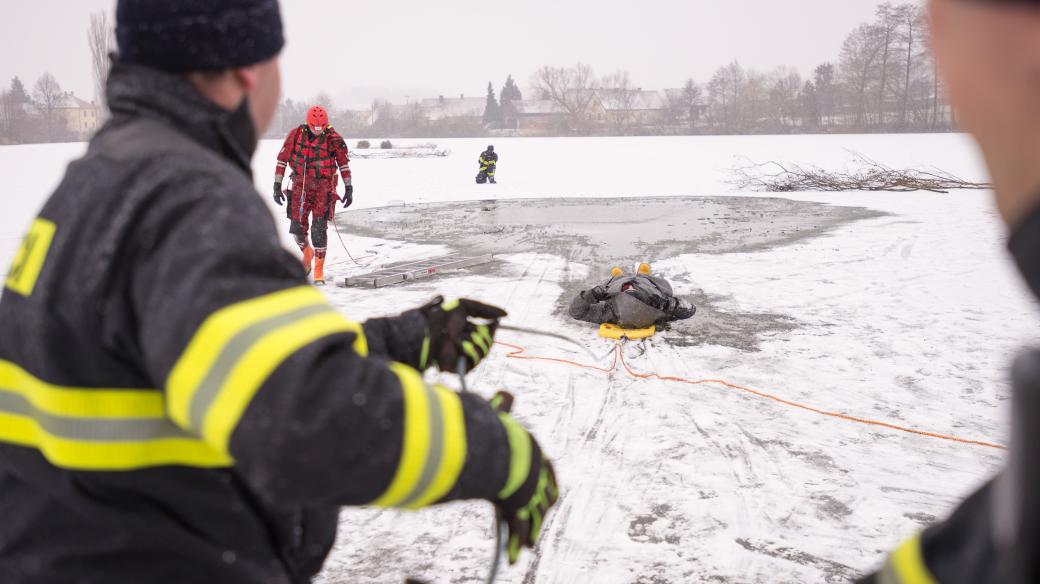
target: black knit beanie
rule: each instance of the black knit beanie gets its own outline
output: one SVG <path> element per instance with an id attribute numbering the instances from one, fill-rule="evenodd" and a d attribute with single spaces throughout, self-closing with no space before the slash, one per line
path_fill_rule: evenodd
<path id="1" fill-rule="evenodd" d="M 274 57 L 285 44 L 278 0 L 118 0 L 116 14 L 116 32 L 120 62 L 144 65 L 171 72 L 216 71 L 256 64 Z"/>

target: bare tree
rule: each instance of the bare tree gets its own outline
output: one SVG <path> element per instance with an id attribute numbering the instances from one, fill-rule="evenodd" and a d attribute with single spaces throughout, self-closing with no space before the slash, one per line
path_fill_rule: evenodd
<path id="1" fill-rule="evenodd" d="M 65 98 L 65 94 L 55 77 L 47 71 L 37 80 L 33 90 L 33 97 L 35 105 L 44 119 L 47 141 L 53 141 L 61 133 L 57 127 L 56 112 Z"/>
<path id="2" fill-rule="evenodd" d="M 904 75 L 902 90 L 902 109 L 900 119 L 901 128 L 906 129 L 910 123 L 911 100 L 913 97 L 915 81 L 920 86 L 925 86 L 924 80 L 919 77 L 915 79 L 913 74 L 926 68 L 928 60 L 927 52 L 921 48 L 923 37 L 922 30 L 925 26 L 925 19 L 922 8 L 914 4 L 904 4 L 896 7 L 896 15 L 900 22 L 901 31 L 900 40 L 905 46 Z"/>
<path id="3" fill-rule="evenodd" d="M 591 65 L 580 63 L 571 68 L 544 66 L 532 76 L 531 85 L 541 99 L 553 101 L 567 112 L 571 122 L 572 129 L 581 132 L 587 131 L 590 125 L 589 106 L 593 98 L 596 85 Z"/>
<path id="4" fill-rule="evenodd" d="M 98 104 L 104 105 L 106 97 L 105 87 L 110 69 L 110 60 L 109 56 L 113 51 L 114 47 L 113 30 L 108 20 L 107 13 L 103 12 L 91 13 L 87 36 L 92 62 L 92 71 L 95 87 L 95 99 Z"/>
<path id="5" fill-rule="evenodd" d="M 678 128 L 684 124 L 686 133 L 691 134 L 695 132 L 697 121 L 699 120 L 702 95 L 702 88 L 691 78 L 687 80 L 681 89 L 671 89 L 664 92 L 666 101 L 664 113 L 664 121 L 667 126 Z"/>
<path id="6" fill-rule="evenodd" d="M 835 66 L 830 63 L 825 63 L 814 68 L 813 79 L 806 82 L 802 90 L 801 100 L 802 104 L 801 116 L 810 126 L 824 128 L 831 124 L 839 112 L 840 106 L 836 97 L 837 89 L 835 82 Z"/>
<path id="7" fill-rule="evenodd" d="M 0 91 L 0 143 L 7 143 L 14 142 L 13 121 L 14 115 L 13 100 L 9 91 L 5 90 Z"/>
<path id="8" fill-rule="evenodd" d="M 607 120 L 615 134 L 625 135 L 636 121 L 633 110 L 638 92 L 633 88 L 628 72 L 620 70 L 612 74 L 605 76 L 601 81 L 601 88 L 597 93 L 606 111 Z"/>
<path id="9" fill-rule="evenodd" d="M 737 132 L 741 130 L 740 126 L 742 119 L 741 113 L 743 109 L 742 100 L 742 93 L 746 84 L 746 74 L 744 68 L 735 60 L 728 65 L 719 69 L 708 84 L 708 96 L 709 114 L 717 131 L 730 132 Z"/>
<path id="10" fill-rule="evenodd" d="M 796 70 L 789 68 L 779 68 L 772 75 L 772 87 L 769 94 L 769 115 L 772 119 L 775 126 L 782 129 L 797 126 L 801 111 L 800 104 L 803 85 L 802 78 Z"/>
<path id="11" fill-rule="evenodd" d="M 681 98 L 681 102 L 686 111 L 686 116 L 689 132 L 693 133 L 700 115 L 700 111 L 702 96 L 702 88 L 698 86 L 691 77 L 686 83 L 682 89 Z"/>
<path id="12" fill-rule="evenodd" d="M 879 81 L 877 103 L 877 112 L 876 125 L 885 126 L 885 114 L 888 91 L 888 80 L 890 65 L 890 57 L 892 50 L 892 46 L 900 26 L 901 20 L 897 11 L 889 1 L 878 6 L 876 13 L 877 17 L 874 31 L 879 37 L 878 41 L 881 48 L 881 61 L 879 69 Z"/>
<path id="13" fill-rule="evenodd" d="M 745 80 L 742 92 L 743 98 L 743 108 L 738 108 L 738 130 L 746 132 L 753 132 L 761 130 L 763 120 L 767 115 L 769 108 L 769 81 L 768 76 L 752 68 L 746 71 Z"/>
<path id="14" fill-rule="evenodd" d="M 840 73 L 843 78 L 851 100 L 855 105 L 855 126 L 865 128 L 867 121 L 867 94 L 876 75 L 880 54 L 883 47 L 876 27 L 871 24 L 862 24 L 847 37 L 842 47 L 840 63 Z"/>

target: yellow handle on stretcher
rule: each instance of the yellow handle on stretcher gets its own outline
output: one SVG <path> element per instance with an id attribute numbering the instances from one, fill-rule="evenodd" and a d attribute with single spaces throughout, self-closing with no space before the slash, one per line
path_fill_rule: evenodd
<path id="1" fill-rule="evenodd" d="M 622 338 L 626 338 L 630 340 L 637 340 L 652 337 L 656 332 L 656 327 L 653 325 L 647 328 L 637 329 L 625 329 L 617 325 L 609 323 L 605 323 L 600 326 L 599 334 L 601 337 L 618 340 Z"/>

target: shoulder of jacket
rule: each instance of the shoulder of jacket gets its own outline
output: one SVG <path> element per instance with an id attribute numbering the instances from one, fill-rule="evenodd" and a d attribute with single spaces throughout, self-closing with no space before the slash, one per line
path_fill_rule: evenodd
<path id="1" fill-rule="evenodd" d="M 331 140 L 340 142 L 345 144 L 345 141 L 343 137 L 333 126 L 329 125 L 327 131 Z"/>

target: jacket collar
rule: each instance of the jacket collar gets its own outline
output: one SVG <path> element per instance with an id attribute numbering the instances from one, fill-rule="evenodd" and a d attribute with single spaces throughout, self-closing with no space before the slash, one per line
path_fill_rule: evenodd
<path id="1" fill-rule="evenodd" d="M 244 106 L 233 113 L 225 110 L 206 98 L 186 78 L 143 66 L 126 64 L 116 61 L 113 66 L 106 87 L 107 101 L 114 118 L 145 117 L 167 123 L 199 144 L 228 159 L 247 174 L 251 174 L 250 160 L 256 147 L 255 132 Z"/>

